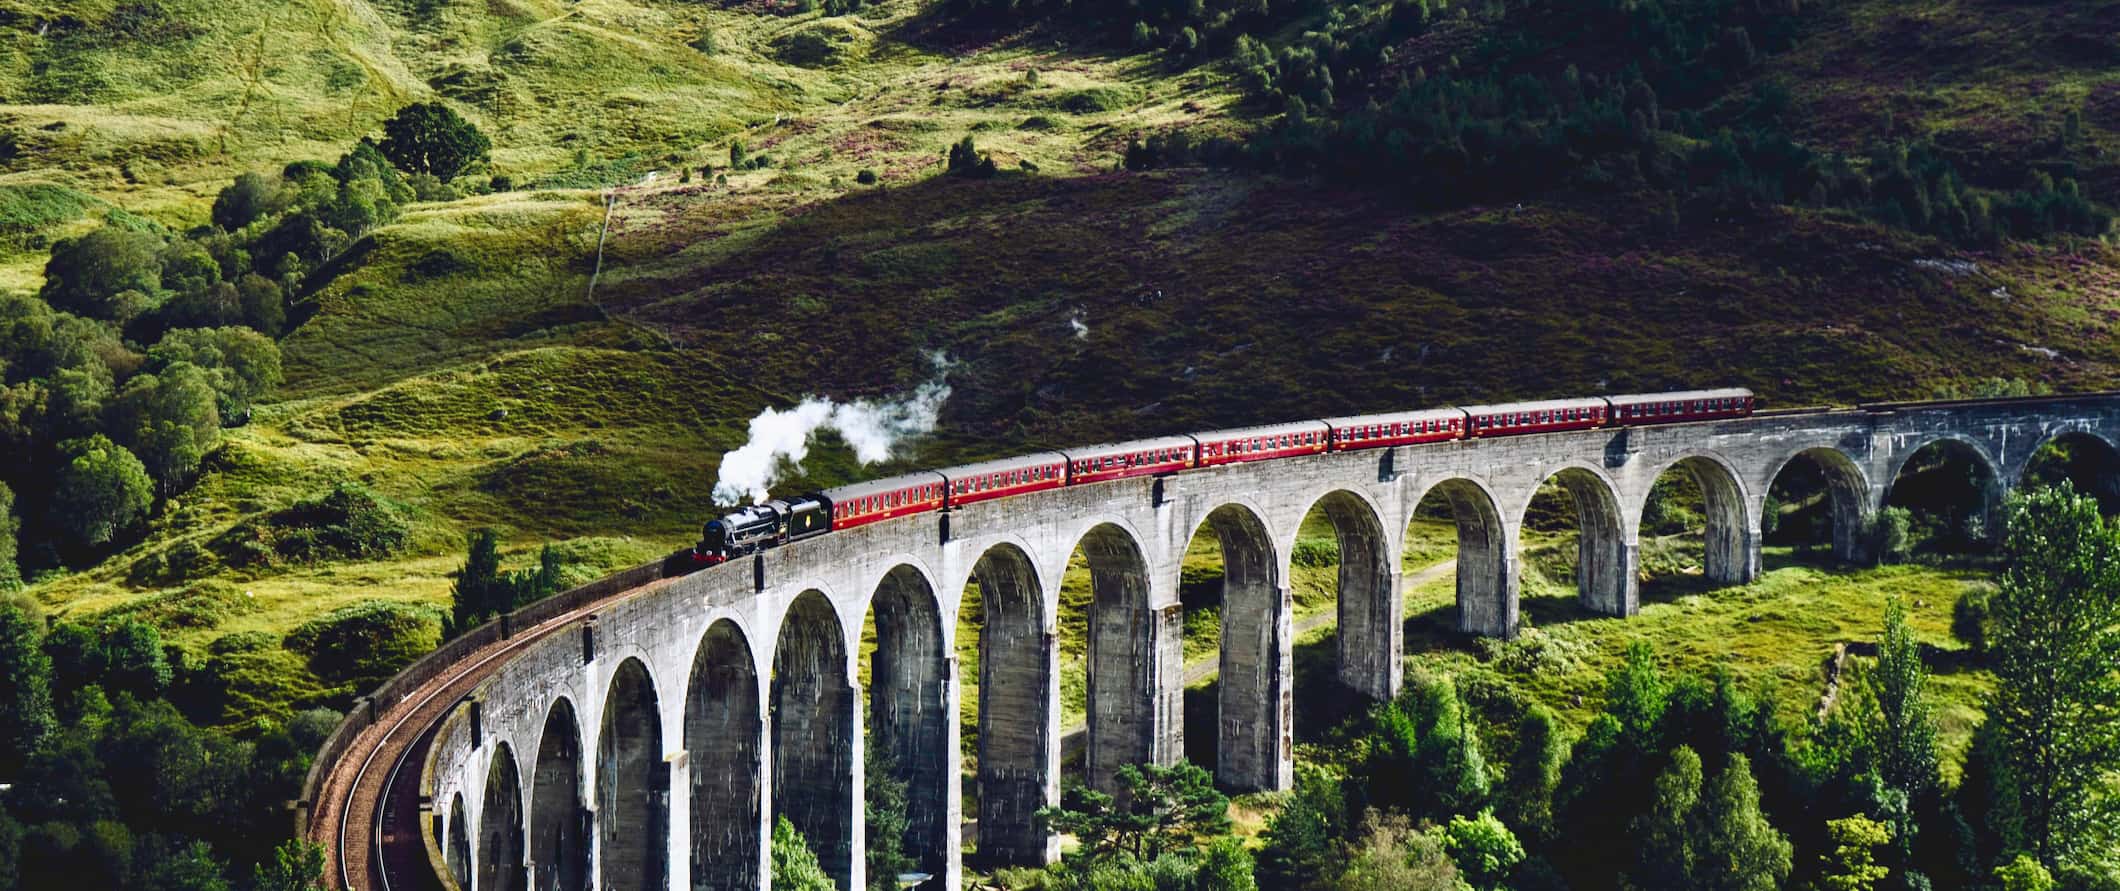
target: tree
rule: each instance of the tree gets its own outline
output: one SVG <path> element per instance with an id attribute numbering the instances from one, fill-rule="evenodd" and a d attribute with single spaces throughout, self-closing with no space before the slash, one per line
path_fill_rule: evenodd
<path id="1" fill-rule="evenodd" d="M 1941 782 L 1936 744 L 1936 725 L 1925 694 L 1929 674 L 1922 660 L 1920 647 L 1907 623 L 1904 607 L 1896 598 L 1887 603 L 1884 632 L 1876 665 L 1870 677 L 1879 711 L 1869 733 L 1883 781 L 1915 798 L 1940 790 Z"/>
<path id="2" fill-rule="evenodd" d="M 275 849 L 271 861 L 254 866 L 252 887 L 257 891 L 327 891 L 324 882 L 325 859 L 322 845 L 297 839 L 284 842 Z"/>
<path id="3" fill-rule="evenodd" d="M 1476 891 L 1492 891 L 1503 888 L 1510 875 L 1525 858 L 1525 850 L 1510 830 L 1489 811 L 1482 811 L 1475 817 L 1453 816 L 1444 831 L 1444 846 L 1464 879 Z"/>
<path id="4" fill-rule="evenodd" d="M 1892 841 L 1891 828 L 1862 815 L 1827 821 L 1827 833 L 1834 847 L 1825 857 L 1822 882 L 1827 891 L 1872 891 L 1877 883 L 1888 875 L 1889 869 L 1875 863 L 1874 849 Z"/>
<path id="5" fill-rule="evenodd" d="M 160 374 L 141 374 L 129 381 L 114 405 L 113 432 L 117 433 L 160 483 L 164 495 L 174 494 L 190 483 L 206 453 L 218 444 L 220 425 L 217 393 L 207 373 L 189 362 L 178 361 L 163 369 Z"/>
<path id="6" fill-rule="evenodd" d="M 500 577 L 500 558 L 497 533 L 491 529 L 482 528 L 473 532 L 469 545 L 466 562 L 460 570 L 452 592 L 453 607 L 452 615 L 444 630 L 445 637 L 451 637 L 464 632 L 505 610 L 501 601 L 509 597 L 508 587 Z"/>
<path id="7" fill-rule="evenodd" d="M 1912 545 L 1911 531 L 1912 515 L 1905 507 L 1887 506 L 1870 515 L 1866 520 L 1866 532 L 1867 544 L 1871 558 L 1876 564 L 1895 563 L 1904 561 L 1910 553 Z"/>
<path id="8" fill-rule="evenodd" d="M 277 177 L 269 177 L 252 171 L 237 175 L 235 180 L 218 194 L 212 208 L 211 217 L 215 226 L 230 232 L 240 230 L 256 220 L 276 216 L 287 208 L 293 197 Z"/>
<path id="9" fill-rule="evenodd" d="M 11 603 L 0 602 L 0 676 L 8 680 L 0 686 L 0 776 L 13 777 L 54 729 L 50 684 L 52 668 L 39 640 L 38 623 Z"/>
<path id="10" fill-rule="evenodd" d="M 1420 776 L 1415 797 L 1414 817 L 1439 820 L 1485 807 L 1489 791 L 1486 765 L 1477 734 L 1466 717 L 1464 705 L 1453 679 L 1445 677 L 1414 685 L 1413 705 L 1420 732 L 1416 753 Z"/>
<path id="11" fill-rule="evenodd" d="M 2100 514 L 2096 501 L 2066 484 L 2010 497 L 2003 574 L 1991 599 L 1987 645 L 1998 683 L 1987 704 L 1987 715 L 2000 737 L 2004 759 L 2002 785 L 2016 798 L 2009 808 L 2021 825 L 2022 842 L 2049 871 L 2098 852 L 2089 848 L 2101 822 L 2109 825 L 2116 816 L 2113 797 L 2101 794 L 2110 771 L 2120 767 L 2120 675 L 2112 669 L 2120 657 L 2120 539 Z"/>
<path id="12" fill-rule="evenodd" d="M 1535 840 L 1546 839 L 1553 831 L 1553 797 L 1559 784 L 1563 764 L 1567 757 L 1567 746 L 1554 713 L 1542 704 L 1534 704 L 1525 710 L 1517 725 L 1516 747 L 1501 785 L 1496 790 L 1496 805 L 1505 821 Z"/>
<path id="13" fill-rule="evenodd" d="M 1606 711 L 1618 721 L 1624 739 L 1639 751 L 1661 751 L 1659 740 L 1661 721 L 1669 692 L 1655 665 L 1653 650 L 1646 641 L 1634 641 L 1627 646 L 1624 663 L 1610 672 L 1607 678 Z"/>
<path id="14" fill-rule="evenodd" d="M 22 582 L 17 561 L 17 549 L 19 521 L 14 515 L 14 493 L 4 482 L 0 482 L 0 594 L 20 589 Z"/>
<path id="15" fill-rule="evenodd" d="M 222 865 L 213 855 L 211 847 L 205 841 L 195 841 L 154 864 L 145 886 L 150 891 L 230 891 L 230 886 L 222 874 Z"/>
<path id="16" fill-rule="evenodd" d="M 45 270 L 45 281 L 40 294 L 54 309 L 92 318 L 124 321 L 140 309 L 119 298 L 129 292 L 142 295 L 156 295 L 161 289 L 163 239 L 149 233 L 113 225 L 106 225 L 77 238 L 62 239 L 53 245 Z"/>
<path id="17" fill-rule="evenodd" d="M 834 881 L 824 871 L 804 838 L 787 817 L 782 816 L 777 819 L 771 841 L 771 885 L 780 891 L 835 891 Z"/>
<path id="18" fill-rule="evenodd" d="M 159 699 L 169 688 L 174 676 L 158 631 L 153 625 L 137 621 L 125 621 L 107 629 L 103 635 L 100 647 L 102 672 L 98 682 L 111 693 L 128 692 L 144 700 Z"/>
<path id="19" fill-rule="evenodd" d="M 1197 891 L 1257 891 L 1253 856 L 1240 840 L 1225 836 L 1211 842 L 1200 858 L 1192 887 Z"/>
<path id="20" fill-rule="evenodd" d="M 120 533 L 144 518 L 152 502 L 153 483 L 138 457 L 99 434 L 82 439 L 70 440 L 60 445 L 61 461 L 56 477 L 53 508 L 57 525 L 79 544 L 96 548 L 109 543 Z"/>
<path id="21" fill-rule="evenodd" d="M 1636 819 L 1633 835 L 1638 841 L 1635 867 L 1626 874 L 1627 885 L 1647 889 L 1692 887 L 1698 856 L 1695 821 L 1701 801 L 1702 767 L 1699 757 L 1692 749 L 1682 746 L 1672 751 L 1669 766 L 1655 778 L 1653 805 L 1649 811 Z"/>
<path id="22" fill-rule="evenodd" d="M 1792 870 L 1792 845 L 1769 822 L 1760 808 L 1758 787 L 1747 760 L 1742 754 L 1732 754 L 1726 767 L 1704 788 L 1700 803 L 1700 837 L 1695 847 L 1698 859 L 1692 887 L 1709 891 L 1776 891 Z"/>
<path id="23" fill-rule="evenodd" d="M 864 809 L 866 828 L 866 873 L 869 886 L 874 891 L 892 891 L 898 887 L 897 879 L 899 875 L 915 871 L 919 864 L 905 852 L 905 836 L 909 827 L 907 794 L 908 784 L 896 776 L 894 763 L 878 746 L 870 745 L 866 749 Z"/>
<path id="24" fill-rule="evenodd" d="M 423 102 L 403 107 L 385 126 L 385 137 L 378 148 L 398 169 L 411 173 L 430 173 L 446 183 L 476 162 L 486 159 L 491 147 L 490 140 L 472 124 L 440 102 Z"/>
<path id="25" fill-rule="evenodd" d="M 1258 884 L 1267 891 L 1293 891 L 1320 886 L 1335 877 L 1341 862 L 1339 840 L 1348 828 L 1345 802 L 1338 781 L 1314 765 L 1299 762 L 1295 768 L 1295 784 L 1290 799 L 1269 821 L 1261 837 L 1263 842 L 1256 869 Z"/>
<path id="26" fill-rule="evenodd" d="M 1081 844 L 1078 861 L 1083 868 L 1123 855 L 1140 864 L 1169 852 L 1193 848 L 1198 838 L 1223 834 L 1229 830 L 1228 799 L 1214 788 L 1211 775 L 1196 764 L 1185 762 L 1170 766 L 1147 764 L 1121 766 L 1115 775 L 1123 792 L 1117 797 L 1085 788 L 1071 790 L 1072 805 L 1039 809 L 1038 814 L 1053 831 L 1077 836 Z"/>
<path id="27" fill-rule="evenodd" d="M 2057 884 L 2045 866 L 2029 854 L 2020 853 L 2010 862 L 1995 869 L 1993 875 L 2002 891 L 2053 891 Z"/>
<path id="28" fill-rule="evenodd" d="M 218 328 L 174 329 L 165 333 L 160 341 L 149 350 L 145 372 L 161 374 L 180 364 L 189 364 L 205 372 L 217 397 L 217 407 L 222 417 L 247 415 L 254 401 L 282 380 L 281 352 L 272 339 L 254 331 L 236 325 Z M 246 281 L 255 280 L 264 287 L 271 288 L 277 300 L 277 286 L 256 276 L 249 276 Z"/>
<path id="29" fill-rule="evenodd" d="M 1364 816 L 1359 837 L 1350 847 L 1344 869 L 1321 887 L 1333 891 L 1461 891 L 1458 870 L 1443 849 L 1440 833 L 1415 831 L 1404 815 L 1385 815 L 1372 811 Z"/>

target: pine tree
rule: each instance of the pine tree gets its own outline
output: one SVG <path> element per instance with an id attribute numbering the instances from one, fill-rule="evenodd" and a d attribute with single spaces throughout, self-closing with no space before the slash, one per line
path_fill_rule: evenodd
<path id="1" fill-rule="evenodd" d="M 460 570 L 452 592 L 452 616 L 445 629 L 446 637 L 463 633 L 512 606 L 513 597 L 512 586 L 500 577 L 500 558 L 497 533 L 491 529 L 479 529 L 473 533 L 469 544 L 466 562 Z"/>
<path id="2" fill-rule="evenodd" d="M 2021 821 L 2024 842 L 2050 871 L 2080 857 L 2100 853 L 2089 848 L 2096 833 L 2114 817 L 2115 801 L 2101 794 L 2107 773 L 2120 767 L 2120 675 L 2112 667 L 2120 657 L 2120 540 L 2102 517 L 2095 500 L 2063 484 L 2010 498 L 2002 578 L 1990 602 L 1991 618 L 1986 641 L 1998 682 L 1986 708 L 2002 743 L 2007 777 L 1998 786 L 2014 792 L 2014 816 Z"/>
<path id="3" fill-rule="evenodd" d="M 1759 789 L 1744 755 L 1732 754 L 1727 765 L 1703 791 L 1697 825 L 1700 834 L 1695 845 L 1696 861 L 1692 887 L 1706 891 L 1776 891 L 1792 870 L 1792 846 L 1782 834 L 1771 825 L 1760 808 Z"/>

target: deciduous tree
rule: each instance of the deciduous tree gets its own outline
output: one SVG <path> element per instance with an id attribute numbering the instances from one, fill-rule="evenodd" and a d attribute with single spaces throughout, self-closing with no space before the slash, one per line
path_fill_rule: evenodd
<path id="1" fill-rule="evenodd" d="M 381 153 L 400 169 L 412 173 L 429 173 L 446 182 L 488 155 L 491 145 L 490 140 L 471 123 L 440 102 L 422 102 L 403 107 L 385 126 L 385 138 L 380 144 Z"/>
<path id="2" fill-rule="evenodd" d="M 2065 484 L 2010 498 L 2002 578 L 1991 600 L 1987 645 L 1998 681 L 1987 705 L 1988 718 L 2000 736 L 2008 775 L 2000 785 L 2010 791 L 2023 838 L 2017 841 L 2050 870 L 2081 857 L 2104 853 L 2087 849 L 2098 831 L 2116 817 L 2114 800 L 2106 791 L 2111 771 L 2120 768 L 2120 662 L 2120 541 L 2100 513 L 2096 501 Z"/>
<path id="3" fill-rule="evenodd" d="M 139 459 L 101 434 L 60 444 L 61 462 L 55 479 L 54 520 L 77 543 L 95 548 L 110 543 L 116 535 L 144 518 L 152 502 L 153 482 Z"/>

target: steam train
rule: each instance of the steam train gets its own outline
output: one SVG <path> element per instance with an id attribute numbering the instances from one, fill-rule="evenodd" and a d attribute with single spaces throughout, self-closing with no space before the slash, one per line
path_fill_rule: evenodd
<path id="1" fill-rule="evenodd" d="M 1748 389 L 1730 388 L 1446 408 L 1324 419 L 1165 437 L 1039 453 L 933 471 L 924 471 L 756 504 L 709 521 L 690 556 L 694 565 L 711 565 L 787 543 L 902 516 L 940 510 L 1037 491 L 1134 477 L 1173 474 L 1197 468 L 1333 452 L 1573 430 L 1668 424 L 1745 417 L 1753 413 L 1757 399 Z"/>

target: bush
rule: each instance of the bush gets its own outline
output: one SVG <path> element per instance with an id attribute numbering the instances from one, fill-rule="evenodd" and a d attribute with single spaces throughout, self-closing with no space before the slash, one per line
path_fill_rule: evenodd
<path id="1" fill-rule="evenodd" d="M 1299 539 L 1292 550 L 1291 561 L 1294 565 L 1314 568 L 1338 565 L 1340 558 L 1337 539 Z"/>
<path id="2" fill-rule="evenodd" d="M 307 658 L 310 670 L 330 683 L 379 683 L 434 648 L 439 640 L 440 618 L 430 609 L 387 601 L 368 601 L 341 608 L 300 626 L 287 635 L 282 646 Z"/>
<path id="3" fill-rule="evenodd" d="M 878 183 L 879 179 L 878 174 L 872 169 L 863 169 L 856 174 L 856 183 L 863 185 L 874 185 Z"/>
<path id="4" fill-rule="evenodd" d="M 45 282 L 39 295 L 55 309 L 80 316 L 124 323 L 146 308 L 144 295 L 156 294 L 162 288 L 162 239 L 149 233 L 107 224 L 79 238 L 62 239 L 53 246 L 45 268 Z"/>
<path id="5" fill-rule="evenodd" d="M 1903 562 L 1912 551 L 1912 515 L 1905 507 L 1884 507 L 1865 520 L 1864 537 L 1872 560 L 1879 564 Z"/>
<path id="6" fill-rule="evenodd" d="M 990 178 L 998 174 L 998 169 L 990 157 L 979 153 L 972 137 L 968 135 L 950 148 L 947 160 L 947 172 L 952 175 L 977 179 Z"/>
<path id="7" fill-rule="evenodd" d="M 257 519 L 238 524 L 213 540 L 209 547 L 230 566 L 245 567 L 276 564 L 280 562 L 314 563 L 337 559 L 376 559 L 400 554 L 410 542 L 411 526 L 401 506 L 356 483 L 340 483 L 327 493 Z"/>

